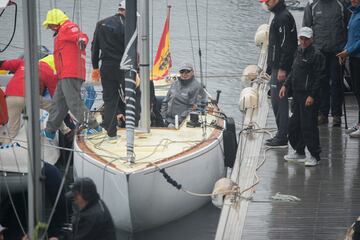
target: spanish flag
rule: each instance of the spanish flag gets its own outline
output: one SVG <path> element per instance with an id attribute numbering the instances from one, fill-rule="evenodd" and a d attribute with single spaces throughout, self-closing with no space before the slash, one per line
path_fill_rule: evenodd
<path id="1" fill-rule="evenodd" d="M 162 35 L 158 46 L 158 50 L 155 59 L 151 75 L 151 79 L 153 80 L 157 80 L 161 79 L 167 75 L 169 70 L 172 65 L 172 62 L 170 52 L 170 41 L 169 28 L 170 14 L 170 10 L 171 6 L 168 6 L 168 11 L 166 20 Z"/>

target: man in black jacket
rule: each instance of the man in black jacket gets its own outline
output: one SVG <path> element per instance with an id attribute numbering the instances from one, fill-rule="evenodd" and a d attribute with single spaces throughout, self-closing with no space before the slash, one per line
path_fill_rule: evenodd
<path id="1" fill-rule="evenodd" d="M 288 122 L 289 116 L 288 101 L 287 97 L 280 99 L 279 96 L 279 91 L 282 85 L 282 84 L 290 70 L 293 59 L 293 56 L 297 46 L 297 34 L 295 21 L 291 13 L 287 9 L 284 0 L 259 0 L 265 3 L 270 11 L 274 13 L 274 17 L 271 22 L 269 34 L 269 42 L 267 62 L 268 67 L 267 72 L 272 75 L 270 83 L 271 85 L 271 100 L 278 130 L 276 136 L 268 141 L 265 145 L 273 147 L 286 147 L 288 141 L 287 137 L 288 131 Z"/>
<path id="2" fill-rule="evenodd" d="M 103 89 L 104 112 L 103 127 L 106 129 L 109 141 L 116 142 L 117 136 L 117 115 L 124 114 L 125 110 L 124 95 L 125 84 L 124 71 L 120 69 L 120 64 L 125 48 L 125 1 L 123 1 L 119 4 L 118 13 L 113 16 L 101 20 L 97 23 L 93 38 L 91 51 L 92 53 L 92 67 L 93 65 L 92 77 L 93 81 L 99 81 L 101 74 L 101 81 Z M 99 62 L 101 59 L 101 67 L 99 71 Z"/>
<path id="3" fill-rule="evenodd" d="M 67 195 L 73 198 L 75 206 L 78 209 L 76 210 L 72 220 L 73 228 L 73 240 L 116 240 L 115 227 L 112 218 L 106 205 L 100 198 L 95 185 L 93 181 L 89 178 L 84 178 L 78 178 L 74 183 L 70 191 Z"/>
<path id="4" fill-rule="evenodd" d="M 325 77 L 325 59 L 321 52 L 312 45 L 313 39 L 313 33 L 312 28 L 304 27 L 299 30 L 299 46 L 296 52 L 293 64 L 292 69 L 280 91 L 279 97 L 283 99 L 286 95 L 286 90 L 292 90 L 293 94 L 293 114 L 290 119 L 289 124 L 289 141 L 295 152 L 284 156 L 285 161 L 305 162 L 305 166 L 316 166 L 320 160 L 320 150 L 319 132 L 317 124 L 319 92 L 321 80 Z M 305 151 L 305 147 L 307 147 L 311 155 L 310 157 L 306 159 Z"/>
<path id="5" fill-rule="evenodd" d="M 336 54 L 342 51 L 346 43 L 347 35 L 347 24 L 350 12 L 347 8 L 348 5 L 347 0 L 310 0 L 304 10 L 303 23 L 302 23 L 304 27 L 310 27 L 314 32 L 314 45 L 325 55 L 326 72 L 326 76 L 321 83 L 320 92 L 320 114 L 318 120 L 318 124 L 327 124 L 330 109 L 333 119 L 332 126 L 340 126 L 341 122 L 343 97 L 343 89 L 342 68 L 337 58 Z"/>

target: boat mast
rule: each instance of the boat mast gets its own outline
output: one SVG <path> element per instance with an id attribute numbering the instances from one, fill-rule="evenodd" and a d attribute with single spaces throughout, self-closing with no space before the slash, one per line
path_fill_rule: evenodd
<path id="1" fill-rule="evenodd" d="M 139 126 L 140 130 L 144 132 L 150 132 L 150 83 L 149 76 L 150 78 L 149 41 L 149 0 L 140 0 L 139 9 L 140 15 L 139 34 L 141 42 L 140 43 L 140 61 L 139 65 L 140 69 L 140 77 L 141 81 L 140 85 L 141 93 L 141 106 L 142 106 L 140 119 Z"/>
<path id="2" fill-rule="evenodd" d="M 123 57 L 120 64 L 121 69 L 125 70 L 125 91 L 126 109 L 125 113 L 126 117 L 126 126 L 127 148 L 127 159 L 128 163 L 134 163 L 134 135 L 135 123 L 136 101 L 136 84 L 137 62 L 137 18 L 136 13 L 137 5 L 137 1 L 131 0 L 126 0 L 126 13 L 125 36 L 125 40 L 126 46 Z"/>
<path id="3" fill-rule="evenodd" d="M 23 0 L 24 38 L 25 75 L 26 101 L 26 115 L 25 119 L 27 120 L 28 128 L 27 134 L 29 159 L 28 164 L 28 223 L 28 234 L 31 239 L 34 235 L 34 228 L 45 218 L 42 215 L 43 204 L 42 203 L 42 191 L 43 189 L 41 179 L 41 147 L 40 142 L 39 99 L 38 63 L 38 47 L 37 32 L 36 1 Z"/>

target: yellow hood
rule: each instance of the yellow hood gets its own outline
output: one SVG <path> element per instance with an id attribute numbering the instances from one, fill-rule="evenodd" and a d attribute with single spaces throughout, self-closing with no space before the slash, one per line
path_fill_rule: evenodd
<path id="1" fill-rule="evenodd" d="M 55 74 L 56 72 L 56 70 L 54 62 L 54 56 L 51 54 L 39 60 L 40 62 L 44 62 L 48 64 L 54 72 Z"/>
<path id="2" fill-rule="evenodd" d="M 49 24 L 60 25 L 65 22 L 65 21 L 69 19 L 65 13 L 62 10 L 54 8 L 54 9 L 48 11 L 47 16 L 44 22 L 43 21 L 43 26 L 47 29 Z"/>

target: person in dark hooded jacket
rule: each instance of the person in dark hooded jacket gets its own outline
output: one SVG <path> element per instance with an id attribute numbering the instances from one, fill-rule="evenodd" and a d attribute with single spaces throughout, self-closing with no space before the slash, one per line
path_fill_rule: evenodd
<path id="1" fill-rule="evenodd" d="M 276 120 L 278 131 L 275 137 L 269 140 L 266 144 L 267 146 L 276 147 L 286 147 L 288 140 L 287 136 L 288 132 L 289 110 L 287 97 L 280 99 L 279 96 L 279 91 L 291 68 L 294 53 L 297 47 L 297 34 L 295 21 L 291 13 L 287 9 L 284 0 L 259 0 L 264 3 L 265 3 L 270 11 L 274 13 L 274 17 L 270 25 L 269 36 L 269 41 L 267 63 L 267 73 L 271 74 L 270 86 L 271 100 L 273 110 Z"/>
<path id="2" fill-rule="evenodd" d="M 86 177 L 84 178 L 78 178 L 74 183 L 68 196 L 73 198 L 74 203 L 77 210 L 74 215 L 72 220 L 73 228 L 73 240 L 116 240 L 115 227 L 112 218 L 108 209 L 104 202 L 100 198 L 95 185 L 92 179 Z"/>

